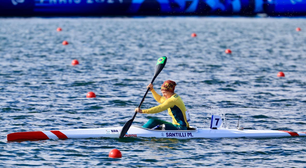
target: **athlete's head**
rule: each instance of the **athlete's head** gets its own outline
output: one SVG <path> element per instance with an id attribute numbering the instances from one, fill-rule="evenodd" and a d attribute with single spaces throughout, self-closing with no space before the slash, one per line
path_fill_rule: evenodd
<path id="1" fill-rule="evenodd" d="M 175 88 L 176 84 L 174 81 L 168 80 L 164 82 L 161 87 L 161 91 L 166 91 L 174 93 Z"/>

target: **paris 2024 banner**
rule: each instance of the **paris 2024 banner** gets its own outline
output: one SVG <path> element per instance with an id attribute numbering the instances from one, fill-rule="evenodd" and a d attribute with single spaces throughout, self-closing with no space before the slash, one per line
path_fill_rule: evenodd
<path id="1" fill-rule="evenodd" d="M 158 16 L 183 15 L 196 15 L 200 16 L 205 15 L 255 15 L 259 13 L 265 13 L 271 16 L 306 16 L 306 0 L 0 0 L 0 16 L 78 16 L 151 16 L 149 15 Z"/>

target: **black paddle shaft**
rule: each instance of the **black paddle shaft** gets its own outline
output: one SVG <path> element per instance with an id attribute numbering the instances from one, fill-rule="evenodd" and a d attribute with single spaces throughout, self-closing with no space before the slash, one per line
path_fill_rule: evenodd
<path id="1" fill-rule="evenodd" d="M 148 88 L 141 101 L 138 107 L 139 108 L 140 108 L 145 99 L 145 98 L 147 94 L 150 89 L 151 88 Z M 136 111 L 132 119 L 133 121 L 135 117 L 136 117 L 137 113 Z M 153 81 L 152 79 L 151 84 L 153 84 L 155 78 L 153 78 Z"/>
<path id="2" fill-rule="evenodd" d="M 162 57 L 158 59 L 156 68 L 154 76 L 151 82 L 152 85 L 154 81 L 159 74 L 161 72 L 165 65 L 167 61 L 167 57 L 163 56 L 165 57 Z M 131 119 L 127 122 L 126 123 L 122 129 L 121 133 L 120 134 L 119 138 L 123 138 L 124 136 L 127 132 L 132 124 L 132 123 L 135 118 L 137 114 L 137 112 L 135 112 L 133 118 Z M 147 94 L 150 89 L 151 88 L 148 88 L 141 101 L 138 107 L 139 108 L 140 108 L 145 99 L 145 98 Z"/>

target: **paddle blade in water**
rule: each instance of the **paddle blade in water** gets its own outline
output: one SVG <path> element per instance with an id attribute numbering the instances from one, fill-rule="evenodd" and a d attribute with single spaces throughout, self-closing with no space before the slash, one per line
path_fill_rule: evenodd
<path id="1" fill-rule="evenodd" d="M 129 129 L 132 124 L 134 118 L 132 119 L 131 119 L 127 122 L 126 122 L 121 131 L 119 138 L 123 138 Z"/>

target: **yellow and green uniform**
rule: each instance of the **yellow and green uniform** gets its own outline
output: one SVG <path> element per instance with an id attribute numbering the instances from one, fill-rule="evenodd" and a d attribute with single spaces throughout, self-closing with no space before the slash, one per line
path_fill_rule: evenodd
<path id="1" fill-rule="evenodd" d="M 147 109 L 142 110 L 143 113 L 152 114 L 161 112 L 168 109 L 168 113 L 172 118 L 172 125 L 176 127 L 178 129 L 187 129 L 189 126 L 189 124 L 187 120 L 186 112 L 186 108 L 183 101 L 182 100 L 179 95 L 175 94 L 171 96 L 171 97 L 167 99 L 164 97 L 160 95 L 153 89 L 151 91 L 156 101 L 160 103 L 160 105 Z M 143 126 L 147 128 L 152 127 L 152 124 L 148 124 L 148 123 Z M 165 123 L 158 123 L 161 124 L 167 124 Z M 156 120 L 155 123 L 156 125 Z"/>

